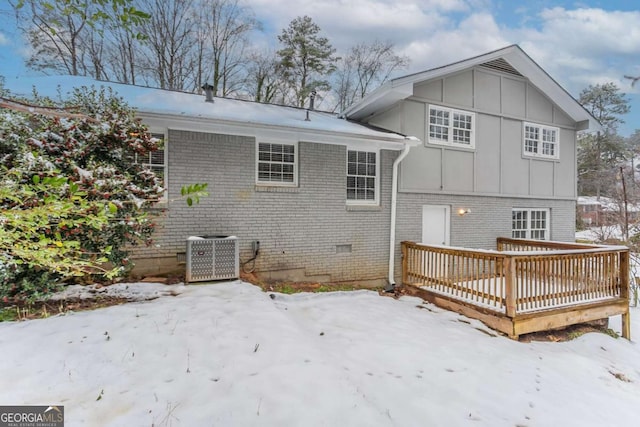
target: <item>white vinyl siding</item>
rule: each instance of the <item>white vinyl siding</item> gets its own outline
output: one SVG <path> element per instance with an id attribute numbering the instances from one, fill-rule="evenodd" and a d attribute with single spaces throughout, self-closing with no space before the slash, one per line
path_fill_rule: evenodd
<path id="1" fill-rule="evenodd" d="M 256 183 L 261 184 L 284 186 L 297 186 L 297 144 L 257 142 L 257 160 Z"/>
<path id="2" fill-rule="evenodd" d="M 550 213 L 549 209 L 534 209 L 514 208 L 512 211 L 512 238 L 518 238 L 540 240 L 549 240 L 549 231 Z"/>
<path id="3" fill-rule="evenodd" d="M 428 142 L 433 144 L 457 146 L 471 148 L 475 148 L 475 115 L 474 113 L 442 107 L 430 105 L 427 119 L 428 127 Z"/>
<path id="4" fill-rule="evenodd" d="M 378 153 L 374 152 L 347 150 L 347 163 L 346 192 L 347 202 L 354 204 L 377 204 L 378 194 Z"/>
<path id="5" fill-rule="evenodd" d="M 528 156 L 543 157 L 543 158 L 558 159 L 559 157 L 559 128 L 529 123 L 525 122 L 523 131 L 524 135 L 524 154 Z"/>

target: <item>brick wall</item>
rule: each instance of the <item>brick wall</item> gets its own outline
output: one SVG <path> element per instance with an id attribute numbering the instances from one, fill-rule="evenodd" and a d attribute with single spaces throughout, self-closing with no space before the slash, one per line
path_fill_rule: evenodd
<path id="1" fill-rule="evenodd" d="M 381 150 L 380 207 L 347 207 L 346 202 L 346 150 L 345 146 L 299 142 L 299 185 L 295 188 L 259 187 L 255 186 L 255 138 L 249 137 L 170 130 L 168 137 L 168 175 L 169 199 L 178 198 L 181 186 L 190 183 L 208 183 L 210 196 L 189 209 L 184 202 L 170 203 L 162 218 L 158 219 L 158 231 L 154 237 L 155 244 L 148 248 L 139 248 L 135 255 L 137 264 L 150 266 L 158 272 L 167 269 L 178 252 L 185 251 L 185 239 L 192 235 L 235 235 L 239 237 L 241 261 L 251 257 L 251 241 L 260 240 L 260 254 L 256 262 L 256 272 L 295 271 L 310 278 L 337 281 L 382 279 L 387 276 L 390 209 L 391 167 L 397 152 Z"/>
<path id="2" fill-rule="evenodd" d="M 168 135 L 169 199 L 179 198 L 180 186 L 190 183 L 208 182 L 211 196 L 190 208 L 180 201 L 172 203 L 160 219 L 153 247 L 136 249 L 136 264 L 146 266 L 146 272 L 159 272 L 175 268 L 176 253 L 185 251 L 185 239 L 192 235 L 235 235 L 239 237 L 241 261 L 250 259 L 252 240 L 260 240 L 260 254 L 256 262 L 256 271 L 263 273 L 279 271 L 294 276 L 296 280 L 353 281 L 384 280 L 387 276 L 392 164 L 397 152 L 381 150 L 380 207 L 348 207 L 345 198 L 346 150 L 345 146 L 299 142 L 299 186 L 294 188 L 259 187 L 255 185 L 255 138 L 249 137 L 171 130 Z M 494 249 L 497 236 L 511 236 L 511 209 L 515 207 L 532 208 L 551 208 L 551 240 L 574 241 L 575 201 L 404 193 L 400 193 L 398 199 L 396 246 L 396 283 L 400 282 L 400 242 L 404 240 L 420 241 L 422 232 L 422 205 L 451 205 L 451 245 Z M 459 208 L 471 209 L 465 217 L 455 214 Z"/>
<path id="3" fill-rule="evenodd" d="M 496 249 L 496 237 L 511 237 L 512 217 L 512 208 L 550 208 L 551 230 L 550 239 L 558 241 L 575 241 L 575 201 L 571 200 L 490 197 L 484 196 L 466 196 L 427 194 L 398 193 L 398 203 L 396 244 L 396 282 L 400 283 L 401 272 L 400 249 L 400 241 L 407 240 L 420 242 L 422 235 L 422 205 L 449 205 L 451 208 L 450 245 L 455 246 L 484 249 Z M 469 209 L 470 213 L 460 217 L 456 212 L 461 208 Z"/>

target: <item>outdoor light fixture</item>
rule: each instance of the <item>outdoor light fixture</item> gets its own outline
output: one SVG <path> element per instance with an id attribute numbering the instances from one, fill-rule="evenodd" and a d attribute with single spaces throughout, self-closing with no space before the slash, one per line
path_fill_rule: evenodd
<path id="1" fill-rule="evenodd" d="M 460 208 L 458 211 L 458 215 L 461 216 L 463 216 L 471 212 L 471 210 L 467 208 Z"/>

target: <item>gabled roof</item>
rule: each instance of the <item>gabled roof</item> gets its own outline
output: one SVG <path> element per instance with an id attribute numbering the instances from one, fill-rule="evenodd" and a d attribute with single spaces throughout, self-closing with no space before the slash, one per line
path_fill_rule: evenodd
<path id="1" fill-rule="evenodd" d="M 45 76 L 43 77 L 23 77 L 7 80 L 5 86 L 13 94 L 29 97 L 35 88 L 40 96 L 47 96 L 55 100 L 72 92 L 74 87 L 109 87 L 130 106 L 142 114 L 174 118 L 178 120 L 193 119 L 207 123 L 226 123 L 253 129 L 259 128 L 281 130 L 297 133 L 302 138 L 317 135 L 319 140 L 339 142 L 339 137 L 380 142 L 393 149 L 401 149 L 408 140 L 403 135 L 370 127 L 339 118 L 336 114 L 311 110 L 307 121 L 305 109 L 235 99 L 214 97 L 214 102 L 205 102 L 204 95 L 95 80 L 87 77 L 75 76 Z"/>
<path id="2" fill-rule="evenodd" d="M 413 95 L 413 88 L 414 84 L 465 70 L 477 66 L 481 66 L 523 77 L 544 93 L 572 119 L 582 125 L 579 130 L 587 129 L 598 130 L 600 126 L 596 119 L 585 109 L 563 88 L 517 45 L 512 45 L 481 55 L 447 65 L 420 72 L 391 80 L 355 104 L 346 109 L 341 115 L 349 119 L 360 120 L 385 109 L 399 101 Z"/>

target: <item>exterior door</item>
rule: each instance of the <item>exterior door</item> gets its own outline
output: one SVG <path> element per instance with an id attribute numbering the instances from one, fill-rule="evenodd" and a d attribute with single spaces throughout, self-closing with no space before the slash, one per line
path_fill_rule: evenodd
<path id="1" fill-rule="evenodd" d="M 422 222 L 422 239 L 420 243 L 438 245 L 450 245 L 450 206 L 444 205 L 423 205 Z"/>

